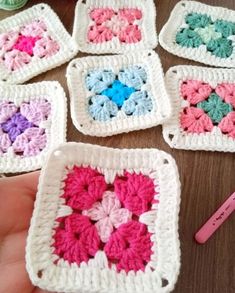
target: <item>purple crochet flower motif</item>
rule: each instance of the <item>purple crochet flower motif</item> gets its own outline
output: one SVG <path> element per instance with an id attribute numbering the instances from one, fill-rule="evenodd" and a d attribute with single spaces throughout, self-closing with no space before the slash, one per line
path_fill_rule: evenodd
<path id="1" fill-rule="evenodd" d="M 27 129 L 34 126 L 33 123 L 29 122 L 26 118 L 19 113 L 17 112 L 10 118 L 5 122 L 1 124 L 1 127 L 4 132 L 8 134 L 11 141 L 14 142 L 18 136 L 22 133 Z"/>
<path id="2" fill-rule="evenodd" d="M 16 153 L 22 153 L 23 156 L 33 156 L 37 155 L 46 147 L 47 139 L 46 135 L 44 130 L 36 127 L 32 127 L 25 130 L 26 131 L 18 136 L 13 144 L 13 148 Z"/>

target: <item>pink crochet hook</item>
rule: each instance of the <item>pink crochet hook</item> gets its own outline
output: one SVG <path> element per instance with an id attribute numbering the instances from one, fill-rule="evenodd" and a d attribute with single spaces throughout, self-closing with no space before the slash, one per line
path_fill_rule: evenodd
<path id="1" fill-rule="evenodd" d="M 209 219 L 199 230 L 195 235 L 195 239 L 198 243 L 202 244 L 206 242 L 213 234 L 222 224 L 230 215 L 234 210 L 235 212 L 235 191 L 222 205 Z"/>

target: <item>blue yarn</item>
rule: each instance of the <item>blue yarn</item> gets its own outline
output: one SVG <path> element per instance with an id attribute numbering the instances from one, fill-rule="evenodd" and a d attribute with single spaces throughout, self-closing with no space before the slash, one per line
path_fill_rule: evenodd
<path id="1" fill-rule="evenodd" d="M 153 107 L 152 100 L 149 96 L 147 91 L 140 91 L 132 94 L 130 98 L 124 102 L 122 109 L 127 115 L 138 115 L 136 116 L 144 115 L 151 111 Z"/>
<path id="2" fill-rule="evenodd" d="M 113 71 L 109 70 L 93 70 L 89 72 L 85 79 L 86 85 L 88 90 L 93 92 L 97 94 L 99 94 L 113 83 L 115 79 L 115 75 Z"/>
<path id="3" fill-rule="evenodd" d="M 118 109 L 117 105 L 111 101 L 110 100 L 108 97 L 100 95 L 97 95 L 90 98 L 90 102 L 89 109 L 88 109 L 91 116 L 94 120 L 105 121 L 109 120 L 113 117 L 117 115 Z"/>
<path id="4" fill-rule="evenodd" d="M 118 77 L 118 78 L 121 82 L 129 87 L 132 87 L 138 90 L 140 90 L 144 83 L 146 83 L 147 78 L 147 74 L 144 68 L 140 66 L 134 65 L 136 66 L 132 66 L 120 71 Z"/>
<path id="5" fill-rule="evenodd" d="M 131 94 L 135 92 L 135 89 L 131 87 L 128 87 L 122 83 L 118 80 L 115 80 L 111 86 L 111 87 L 103 91 L 102 92 L 101 94 L 106 96 L 112 100 L 118 107 L 121 107 L 123 105 L 124 101 L 128 99 L 129 98 Z"/>

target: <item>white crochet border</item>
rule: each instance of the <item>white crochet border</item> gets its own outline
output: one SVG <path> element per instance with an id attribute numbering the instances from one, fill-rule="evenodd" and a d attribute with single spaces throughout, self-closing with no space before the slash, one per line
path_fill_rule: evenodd
<path id="1" fill-rule="evenodd" d="M 214 126 L 212 132 L 207 132 L 199 134 L 193 134 L 185 132 L 180 126 L 179 115 L 182 108 L 190 104 L 180 96 L 180 89 L 179 89 L 181 81 L 188 79 L 200 80 L 204 82 L 209 83 L 212 87 L 216 87 L 220 83 L 224 82 L 233 83 L 235 82 L 235 69 L 218 69 L 194 66 L 176 66 L 170 68 L 166 74 L 165 78 L 167 90 L 172 103 L 173 113 L 171 119 L 166 122 L 163 126 L 163 135 L 165 140 L 172 148 L 196 150 L 216 151 L 227 152 L 235 152 L 235 140 L 222 133 L 218 127 Z"/>
<path id="2" fill-rule="evenodd" d="M 47 58 L 33 58 L 30 63 L 24 66 L 17 70 L 12 72 L 7 69 L 3 63 L 0 63 L 0 82 L 7 82 L 13 84 L 18 83 L 22 83 L 41 73 L 51 69 L 60 65 L 70 60 L 78 51 L 78 47 L 76 43 L 66 30 L 58 17 L 52 9 L 46 4 L 42 3 L 34 6 L 15 15 L 0 21 L 0 34 L 6 32 L 18 29 L 21 26 L 32 21 L 36 18 L 40 18 L 46 23 L 49 35 L 55 40 L 57 41 L 60 46 L 59 52 L 52 56 Z M 0 49 L 0 57 L 2 53 Z"/>
<path id="3" fill-rule="evenodd" d="M 78 58 L 70 62 L 67 71 L 67 79 L 71 102 L 71 115 L 74 124 L 78 130 L 85 134 L 97 136 L 108 136 L 124 132 L 148 128 L 158 125 L 170 117 L 171 111 L 169 99 L 165 87 L 162 67 L 158 55 L 153 51 L 140 51 L 142 52 L 131 53 L 124 55 L 107 56 Z M 118 115 L 109 121 L 97 121 L 93 120 L 88 111 L 88 99 L 91 95 L 91 92 L 86 88 L 85 77 L 91 69 L 109 69 L 113 71 L 117 74 L 121 68 L 133 65 L 139 65 L 145 68 L 148 77 L 147 81 L 146 88 L 151 93 L 153 105 L 152 111 L 145 115 L 135 116 L 126 116 L 123 112 L 119 111 Z"/>
<path id="4" fill-rule="evenodd" d="M 45 81 L 37 83 L 24 85 L 14 85 L 0 84 L 0 102 L 8 101 L 13 102 L 16 106 L 20 106 L 23 102 L 27 102 L 38 97 L 45 97 L 51 104 L 51 115 L 43 124 L 47 137 L 47 145 L 37 156 L 27 157 L 23 157 L 16 155 L 11 146 L 6 153 L 0 156 L 0 173 L 7 173 L 31 171 L 41 168 L 49 151 L 66 141 L 66 132 L 67 110 L 66 99 L 64 91 L 60 84 L 55 81 Z"/>
<path id="5" fill-rule="evenodd" d="M 176 34 L 180 27 L 189 27 L 185 22 L 185 16 L 189 13 L 193 12 L 205 14 L 205 13 L 211 16 L 212 20 L 221 19 L 234 22 L 235 16 L 235 11 L 226 8 L 218 7 L 211 6 L 194 1 L 179 1 L 174 8 L 167 22 L 163 27 L 159 35 L 159 40 L 160 44 L 163 48 L 171 53 L 176 55 L 180 57 L 186 58 L 200 62 L 206 64 L 214 66 L 223 67 L 235 67 L 235 35 L 233 41 L 233 45 L 234 49 L 232 55 L 228 58 L 221 58 L 214 56 L 206 50 L 206 46 L 203 45 L 198 48 L 191 48 L 183 47 L 176 43 L 175 38 Z"/>
<path id="6" fill-rule="evenodd" d="M 37 197 L 27 240 L 26 255 L 26 265 L 30 278 L 34 285 L 46 290 L 59 292 L 104 293 L 127 293 L 132 292 L 143 293 L 158 293 L 169 292 L 173 289 L 178 276 L 180 265 L 180 252 L 178 234 L 178 218 L 180 199 L 180 185 L 178 171 L 175 161 L 170 155 L 156 149 L 116 149 L 81 143 L 67 143 L 59 147 L 52 152 L 41 172 Z M 113 268 L 109 269 L 101 258 L 79 266 L 75 263 L 70 265 L 65 261 L 59 261 L 56 266 L 53 261 L 59 257 L 52 254 L 53 250 L 51 246 L 52 242 L 53 229 L 56 225 L 55 220 L 58 216 L 67 215 L 63 205 L 64 201 L 60 196 L 63 192 L 64 183 L 61 181 L 66 178 L 65 166 L 73 167 L 73 165 L 84 165 L 96 168 L 104 174 L 107 182 L 113 182 L 116 174 L 123 174 L 124 169 L 131 172 L 142 172 L 149 175 L 159 187 L 157 197 L 160 202 L 152 211 L 148 212 L 143 220 L 148 225 L 148 229 L 154 233 L 154 259 L 152 263 L 155 269 L 150 269 L 144 272 L 140 271 L 136 273 L 132 271 L 127 274 L 123 272 L 117 273 Z M 166 286 L 165 279 L 168 282 Z"/>
<path id="7" fill-rule="evenodd" d="M 124 53 L 128 51 L 150 49 L 156 48 L 158 42 L 157 38 L 156 25 L 155 18 L 156 20 L 156 9 L 153 0 L 123 0 L 119 1 L 107 0 L 78 0 L 75 10 L 75 17 L 73 33 L 73 37 L 79 45 L 79 50 L 83 52 L 91 53 L 95 54 L 110 53 Z M 116 38 L 114 38 L 110 41 L 104 43 L 96 44 L 90 43 L 87 39 L 87 31 L 88 27 L 92 22 L 89 16 L 90 11 L 95 8 L 106 8 L 108 7 L 113 9 L 128 8 L 136 8 L 140 9 L 143 13 L 143 19 L 135 23 L 139 25 L 142 35 L 142 39 L 140 42 L 133 44 L 123 44 Z"/>

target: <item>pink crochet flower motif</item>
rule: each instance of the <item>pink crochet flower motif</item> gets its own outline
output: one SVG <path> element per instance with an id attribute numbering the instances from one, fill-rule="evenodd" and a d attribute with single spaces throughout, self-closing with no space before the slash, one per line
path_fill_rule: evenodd
<path id="1" fill-rule="evenodd" d="M 235 112 L 230 112 L 227 116 L 222 119 L 218 126 L 221 130 L 223 134 L 224 133 L 228 135 L 230 137 L 234 139 L 235 139 Z"/>
<path id="2" fill-rule="evenodd" d="M 59 227 L 55 229 L 56 233 L 53 237 L 54 239 L 54 253 L 70 263 L 76 262 L 78 265 L 82 262 L 87 262 L 91 257 L 95 255 L 99 248 L 100 240 L 96 228 L 90 221 L 88 217 L 82 215 L 76 214 L 72 214 L 67 217 L 58 219 L 60 223 Z"/>
<path id="3" fill-rule="evenodd" d="M 107 256 L 111 262 L 116 263 L 117 269 L 118 271 L 125 270 L 126 273 L 132 270 L 136 272 L 140 270 L 144 271 L 146 265 L 149 261 L 152 253 L 151 248 L 152 248 L 151 235 L 147 230 L 147 226 L 136 221 L 132 221 L 121 225 L 111 236 L 105 246 L 104 250 Z"/>
<path id="4" fill-rule="evenodd" d="M 7 152 L 8 148 L 10 147 L 12 143 L 10 139 L 8 134 L 3 132 L 1 128 L 0 129 L 0 155 L 2 155 L 2 154 Z"/>
<path id="5" fill-rule="evenodd" d="M 185 80 L 181 85 L 181 89 L 180 87 L 182 97 L 187 100 L 188 100 L 190 104 L 195 105 L 200 102 L 204 101 L 207 97 L 208 98 L 212 91 L 212 89 L 210 85 L 197 80 Z"/>
<path id="6" fill-rule="evenodd" d="M 182 128 L 186 131 L 190 133 L 198 133 L 196 134 L 202 133 L 213 130 L 213 124 L 210 118 L 206 115 L 202 109 L 197 108 L 193 107 L 188 107 L 190 108 L 184 108 L 183 112 L 180 115 L 180 121 Z"/>
<path id="7" fill-rule="evenodd" d="M 10 118 L 17 112 L 17 107 L 13 104 L 15 103 L 3 102 L 1 103 L 0 104 L 0 123 L 2 123 L 6 121 Z"/>
<path id="8" fill-rule="evenodd" d="M 31 62 L 33 57 L 44 58 L 50 57 L 58 52 L 60 48 L 59 44 L 49 36 L 47 34 L 47 28 L 45 23 L 41 20 L 34 20 L 33 22 L 26 25 L 20 28 L 19 31 L 11 31 L 7 33 L 0 34 L 0 44 L 1 56 L 0 61 L 4 63 L 7 68 L 12 71 L 18 70 L 25 65 Z"/>
<path id="9" fill-rule="evenodd" d="M 91 208 L 94 203 L 102 198 L 104 192 L 107 188 L 107 185 L 105 181 L 104 176 L 95 170 L 88 167 L 75 167 L 69 172 L 65 181 L 65 187 L 63 196 L 66 200 L 67 205 L 75 209 L 82 210 L 86 210 Z"/>
<path id="10" fill-rule="evenodd" d="M 93 9 L 90 13 L 90 18 L 95 22 L 88 28 L 88 40 L 93 43 L 101 43 L 109 41 L 116 37 L 118 38 L 120 42 L 125 43 L 134 43 L 139 42 L 142 38 L 141 32 L 138 25 L 133 23 L 142 18 L 142 12 L 138 9 L 134 8 L 130 8 L 120 9 L 116 12 L 112 9 L 106 8 L 99 8 L 97 9 Z"/>
<path id="11" fill-rule="evenodd" d="M 115 192 L 121 203 L 134 214 L 138 216 L 145 212 L 149 210 L 153 202 L 154 198 L 155 191 L 153 181 L 148 177 L 142 174 L 133 174 L 126 172 L 123 177 L 117 177 L 114 182 Z"/>
<path id="12" fill-rule="evenodd" d="M 104 194 L 101 202 L 97 202 L 93 205 L 91 209 L 83 211 L 83 215 L 87 215 L 92 221 L 96 221 L 95 225 L 102 242 L 106 243 L 108 240 L 114 229 L 114 228 L 118 228 L 121 224 L 128 222 L 131 218 L 132 214 L 129 210 L 121 207 L 121 203 L 117 198 L 114 192 L 106 191 Z"/>
<path id="13" fill-rule="evenodd" d="M 215 91 L 220 97 L 224 99 L 224 101 L 230 104 L 235 108 L 235 84 L 227 83 L 221 83 L 223 84 L 219 84 L 216 88 Z"/>

